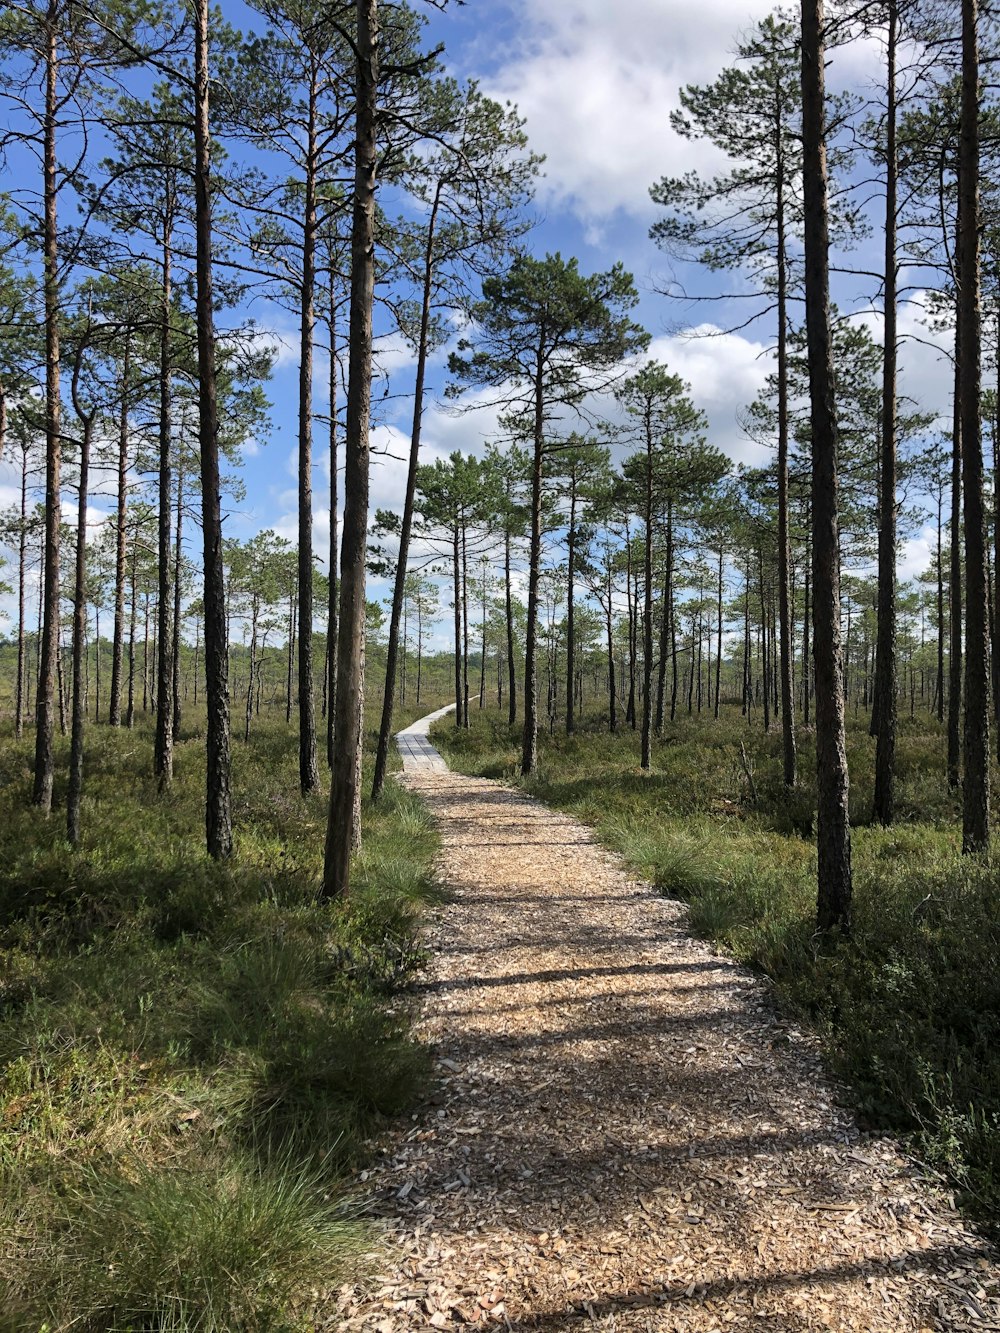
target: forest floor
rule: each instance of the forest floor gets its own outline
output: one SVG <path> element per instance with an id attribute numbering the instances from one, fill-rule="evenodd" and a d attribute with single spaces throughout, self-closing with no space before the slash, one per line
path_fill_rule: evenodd
<path id="1" fill-rule="evenodd" d="M 374 1283 L 342 1288 L 337 1312 L 344 1328 L 386 1333 L 481 1324 L 515 1330 L 851 1330 L 1000 1329 L 1000 1265 L 994 1250 L 962 1222 L 945 1193 L 916 1169 L 895 1140 L 861 1132 L 844 1093 L 824 1075 L 817 1043 L 777 1012 L 764 980 L 687 933 L 687 910 L 630 875 L 583 824 L 495 781 L 436 771 L 422 761 L 406 782 L 425 799 L 441 832 L 440 880 L 451 900 L 431 912 L 420 1035 L 435 1047 L 440 1083 L 437 1096 L 409 1128 L 386 1140 L 380 1162 L 362 1175 L 371 1213 L 380 1219 L 386 1245 Z"/>

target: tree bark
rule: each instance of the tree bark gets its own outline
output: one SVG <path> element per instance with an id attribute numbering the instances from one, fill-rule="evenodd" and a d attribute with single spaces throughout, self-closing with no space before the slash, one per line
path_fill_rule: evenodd
<path id="1" fill-rule="evenodd" d="M 960 784 L 963 640 L 962 609 L 962 530 L 962 442 L 961 393 L 959 379 L 963 350 L 960 312 L 956 312 L 954 414 L 951 489 L 949 600 L 949 676 L 947 734 L 947 777 L 949 789 L 955 790 Z"/>
<path id="2" fill-rule="evenodd" d="M 56 140 L 58 107 L 58 0 L 49 0 L 46 16 L 45 107 L 43 145 L 45 360 L 45 416 L 46 456 L 45 552 L 38 688 L 36 692 L 36 738 L 32 802 L 48 815 L 52 806 L 54 775 L 54 715 L 57 661 L 59 650 L 61 495 L 61 436 L 57 174 Z"/>
<path id="3" fill-rule="evenodd" d="M 721 683 L 722 650 L 723 644 L 723 604 L 724 582 L 723 572 L 724 560 L 724 553 L 720 546 L 718 568 L 717 595 L 717 645 L 715 669 L 716 673 L 715 688 L 714 719 L 718 720 L 720 713 Z"/>
<path id="4" fill-rule="evenodd" d="M 468 663 L 469 649 L 468 616 L 467 539 L 467 518 L 463 504 L 461 523 L 461 594 L 462 616 L 462 725 L 465 730 L 469 728 L 469 686 Z"/>
<path id="5" fill-rule="evenodd" d="M 365 630 L 365 584 L 370 450 L 370 411 L 375 232 L 378 0 L 356 0 L 357 22 L 355 175 L 352 224 L 349 376 L 345 454 L 345 503 L 335 704 L 334 757 L 322 890 L 324 897 L 345 896 L 349 892 L 351 854 L 360 766 L 359 762 L 363 708 Z"/>
<path id="6" fill-rule="evenodd" d="M 78 380 L 79 362 L 77 363 L 73 387 L 73 400 L 82 425 L 79 465 L 77 534 L 75 560 L 72 647 L 73 678 L 72 683 L 70 763 L 67 799 L 67 839 L 72 847 L 78 847 L 80 839 L 80 812 L 83 782 L 85 707 L 84 657 L 86 650 L 87 603 L 86 598 L 86 545 L 89 466 L 95 412 L 83 413 L 78 396 Z"/>
<path id="7" fill-rule="evenodd" d="M 462 646 L 461 623 L 461 585 L 460 532 L 457 517 L 452 532 L 453 625 L 454 637 L 454 683 L 456 707 L 455 716 L 455 726 L 460 729 L 463 724 L 462 685 Z"/>
<path id="8" fill-rule="evenodd" d="M 963 812 L 963 852 L 976 853 L 988 851 L 990 838 L 989 705 L 987 583 L 981 418 L 981 340 L 979 219 L 979 105 L 978 0 L 962 0 L 962 101 L 959 150 L 959 237 L 958 256 L 960 341 L 963 354 L 958 366 L 964 494 L 966 593 L 966 659 L 965 672 Z"/>
<path id="9" fill-rule="evenodd" d="M 567 607 L 566 622 L 567 630 L 566 693 L 566 711 L 565 722 L 567 735 L 573 734 L 575 727 L 575 635 L 574 612 L 574 583 L 577 533 L 576 528 L 577 490 L 575 471 L 571 478 L 570 505 L 570 518 L 567 536 Z"/>
<path id="10" fill-rule="evenodd" d="M 653 694 L 653 576 L 653 481 L 654 441 L 651 415 L 652 405 L 647 399 L 645 419 L 646 453 L 646 468 L 643 518 L 645 530 L 644 567 L 643 666 L 641 737 L 641 768 L 648 771 L 651 764 L 651 745 Z"/>
<path id="11" fill-rule="evenodd" d="M 516 724 L 517 708 L 516 683 L 516 671 L 514 653 L 514 633 L 513 600 L 511 577 L 511 542 L 510 519 L 508 515 L 504 537 L 505 606 L 508 682 L 508 725 L 512 727 Z"/>
<path id="12" fill-rule="evenodd" d="M 174 540 L 172 593 L 173 597 L 173 612 L 171 626 L 171 637 L 172 741 L 174 745 L 179 741 L 182 715 L 181 694 L 180 661 L 182 606 L 183 518 L 183 468 L 178 464 L 177 476 L 176 522 Z"/>
<path id="13" fill-rule="evenodd" d="M 430 213 L 425 247 L 420 329 L 418 339 L 410 449 L 403 511 L 400 526 L 399 546 L 393 593 L 386 657 L 385 689 L 372 788 L 372 799 L 377 800 L 383 790 L 387 765 L 395 698 L 395 677 L 399 646 L 399 631 L 415 502 L 416 482 L 421 433 L 426 362 L 428 353 L 434 265 L 434 243 L 442 186 L 440 179 L 437 184 Z"/>
<path id="14" fill-rule="evenodd" d="M 777 363 L 778 385 L 778 596 L 780 703 L 782 735 L 783 781 L 786 787 L 794 787 L 797 775 L 793 675 L 792 620 L 790 590 L 790 566 L 788 450 L 789 436 L 787 327 L 787 270 L 784 162 L 781 111 L 779 107 L 776 120 L 777 194 L 777 305 L 778 327 Z"/>
<path id="15" fill-rule="evenodd" d="M 27 503 L 28 451 L 26 447 L 22 454 L 22 462 L 20 488 L 20 519 L 18 549 L 18 612 L 17 665 L 15 707 L 15 733 L 18 740 L 22 738 L 26 703 L 27 674 L 26 669 L 26 641 L 25 618 L 27 558 Z"/>
<path id="16" fill-rule="evenodd" d="M 313 367 L 315 263 L 317 228 L 316 178 L 317 174 L 317 76 L 314 59 L 309 90 L 306 154 L 301 302 L 299 389 L 298 526 L 298 604 L 299 630 L 298 653 L 299 775 L 303 795 L 313 792 L 319 784 L 316 748 L 316 725 L 313 674 L 312 431 L 312 389 Z"/>
<path id="17" fill-rule="evenodd" d="M 173 779 L 174 699 L 173 683 L 174 661 L 171 626 L 171 529 L 172 525 L 171 466 L 172 420 L 171 387 L 171 300 L 172 193 L 168 187 L 167 204 L 164 215 L 161 292 L 160 367 L 158 538 L 158 587 L 157 634 L 159 646 L 156 686 L 156 726 L 154 752 L 154 770 L 161 791 L 169 787 Z"/>
<path id="18" fill-rule="evenodd" d="M 528 777 L 537 769 L 537 687 L 536 650 L 539 582 L 541 557 L 541 533 L 542 517 L 541 494 L 544 438 L 543 397 L 544 368 L 543 353 L 544 344 L 540 342 L 537 357 L 534 390 L 534 415 L 532 480 L 530 526 L 528 600 L 525 646 L 524 712 L 522 740 L 521 774 Z"/>
<path id="19" fill-rule="evenodd" d="M 823 0 L 802 0 L 802 44 L 803 176 L 806 318 L 812 438 L 813 614 L 817 756 L 817 837 L 818 871 L 817 918 L 819 930 L 849 929 L 852 891 L 849 793 L 840 630 L 840 591 L 837 450 L 838 441 L 829 300 L 829 268 L 828 191 L 825 134 L 824 16 Z"/>
<path id="20" fill-rule="evenodd" d="M 194 0 L 195 28 L 195 218 L 196 240 L 196 316 L 198 349 L 199 425 L 204 547 L 204 653 L 206 676 L 206 840 L 208 853 L 215 859 L 227 859 L 232 850 L 231 747 L 224 567 L 223 562 L 212 280 L 211 153 L 209 118 L 209 65 L 208 0 Z"/>
<path id="21" fill-rule="evenodd" d="M 328 321 L 330 341 L 329 396 L 329 429 L 328 438 L 330 474 L 328 580 L 327 673 L 326 685 L 327 703 L 326 747 L 328 767 L 333 767 L 338 627 L 338 574 L 339 564 L 338 521 L 338 479 L 336 325 L 336 301 L 334 284 L 333 257 L 331 252 L 330 261 L 330 287 Z"/>
<path id="22" fill-rule="evenodd" d="M 884 291 L 884 344 L 879 501 L 877 633 L 873 711 L 877 718 L 877 728 L 873 818 L 885 826 L 894 820 L 895 761 L 897 713 L 896 600 L 896 484 L 897 252 L 896 59 L 898 16 L 895 0 L 889 0 L 887 43 L 886 180 Z"/>

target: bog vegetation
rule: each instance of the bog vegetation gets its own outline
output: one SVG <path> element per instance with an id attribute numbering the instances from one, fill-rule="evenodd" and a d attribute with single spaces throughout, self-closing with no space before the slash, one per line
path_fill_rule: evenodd
<path id="1" fill-rule="evenodd" d="M 2 520 L 9 632 L 0 650 L 2 804 L 0 1219 L 14 1240 L 0 1260 L 3 1320 L 12 1328 L 272 1329 L 306 1318 L 358 1242 L 337 1187 L 377 1116 L 408 1105 L 426 1076 L 401 989 L 418 961 L 413 912 L 427 889 L 433 839 L 419 808 L 387 779 L 397 723 L 454 700 L 453 755 L 521 778 L 587 818 L 665 889 L 691 898 L 694 924 L 764 969 L 823 1029 L 873 1115 L 916 1128 L 985 1216 L 996 1216 L 995 881 L 991 850 L 991 768 L 1000 730 L 1000 314 L 994 18 L 972 0 L 841 5 L 831 18 L 820 0 L 757 21 L 712 83 L 682 88 L 670 128 L 719 174 L 666 174 L 652 185 L 653 241 L 712 317 L 685 331 L 705 340 L 751 332 L 769 373 L 738 419 L 753 466 L 735 464 L 693 386 L 652 352 L 639 289 L 620 263 L 586 273 L 574 257 L 534 251 L 532 199 L 540 166 L 519 113 L 453 72 L 419 11 L 395 0 L 251 0 L 242 32 L 206 0 L 11 0 L 0 11 L 0 458 L 10 492 Z M 240 469 L 283 423 L 295 436 L 294 538 L 253 524 Z M 394 509 L 370 504 L 378 404 L 410 400 Z M 468 448 L 420 453 L 429 406 L 466 413 Z M 950 402 L 924 401 L 907 358 L 931 346 L 954 372 Z M 295 325 L 296 402 L 269 403 L 281 318 Z M 654 317 L 690 320 L 688 294 L 671 285 Z M 868 71 L 862 88 L 826 85 L 858 55 Z"/>

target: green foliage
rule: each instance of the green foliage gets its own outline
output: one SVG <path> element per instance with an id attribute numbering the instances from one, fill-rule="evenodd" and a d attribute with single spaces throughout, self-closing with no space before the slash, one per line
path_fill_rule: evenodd
<path id="1" fill-rule="evenodd" d="M 0 1259 L 0 1330 L 196 1330 L 212 1333 L 300 1328 L 314 1294 L 341 1280 L 364 1239 L 344 1210 L 342 1183 L 379 1118 L 405 1109 L 428 1076 L 426 1052 L 411 1039 L 404 985 L 424 959 L 416 937 L 419 906 L 433 891 L 429 871 L 437 840 L 417 800 L 392 783 L 378 808 L 364 810 L 365 840 L 350 901 L 322 905 L 317 901 L 326 801 L 298 797 L 295 733 L 264 717 L 254 744 L 235 750 L 236 855 L 226 867 L 199 852 L 204 758 L 196 735 L 181 741 L 172 792 L 158 797 L 153 779 L 137 778 L 137 758 L 152 750 L 144 719 L 134 732 L 92 728 L 83 845 L 73 854 L 61 841 L 61 827 L 27 808 L 29 746 L 6 739 L 0 758 L 0 852 L 0 1230 L 17 1240 Z"/>
<path id="2" fill-rule="evenodd" d="M 834 1072 L 852 1084 L 860 1111 L 872 1126 L 911 1133 L 927 1159 L 950 1175 L 971 1213 L 995 1229 L 1000 1223 L 1000 982 L 995 961 L 1000 951 L 996 867 L 960 856 L 955 799 L 945 782 L 943 737 L 934 722 L 904 719 L 899 735 L 899 805 L 905 821 L 893 828 L 855 827 L 853 938 L 823 943 L 815 936 L 815 855 L 812 843 L 815 760 L 812 736 L 799 735 L 803 786 L 789 796 L 781 784 L 780 737 L 751 730 L 735 711 L 714 722 L 685 718 L 669 727 L 654 749 L 651 773 L 638 770 L 638 736 L 630 731 L 608 736 L 605 719 L 589 717 L 589 728 L 572 737 L 542 736 L 538 776 L 523 783 L 530 792 L 595 826 L 600 837 L 662 891 L 689 903 L 691 928 L 773 979 L 780 1001 L 822 1034 Z M 517 736 L 495 717 L 473 714 L 470 732 L 440 726 L 434 735 L 456 768 L 517 781 Z M 863 714 L 849 730 L 853 814 L 859 824 L 871 809 L 873 746 Z M 758 796 L 753 805 L 738 754 L 741 739 L 750 753 Z"/>

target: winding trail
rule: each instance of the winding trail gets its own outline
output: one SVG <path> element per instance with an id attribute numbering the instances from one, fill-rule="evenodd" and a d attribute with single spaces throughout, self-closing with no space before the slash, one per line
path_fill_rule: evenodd
<path id="1" fill-rule="evenodd" d="M 840 1330 L 847 1333 L 1000 1329 L 1000 1269 L 994 1250 L 964 1225 L 941 1192 L 921 1177 L 892 1140 L 864 1136 L 822 1070 L 813 1041 L 775 1014 L 764 982 L 685 933 L 685 910 L 629 876 L 582 825 L 498 783 L 451 774 L 427 742 L 427 719 L 399 735 L 406 782 L 426 800 L 442 832 L 439 876 L 454 898 L 432 916 L 419 1033 L 436 1048 L 441 1083 L 433 1103 L 387 1141 L 377 1166 L 363 1177 L 369 1207 L 386 1234 L 374 1283 L 340 1290 L 338 1327 L 380 1333 L 483 1326 L 517 1331 L 618 1331 Z"/>

